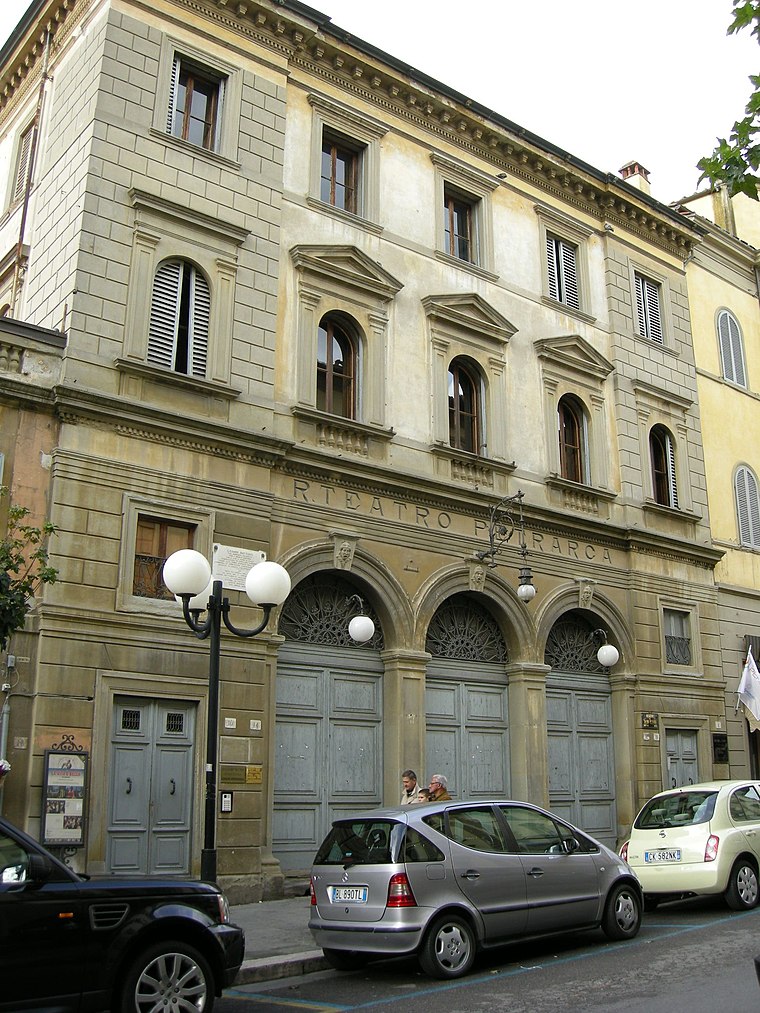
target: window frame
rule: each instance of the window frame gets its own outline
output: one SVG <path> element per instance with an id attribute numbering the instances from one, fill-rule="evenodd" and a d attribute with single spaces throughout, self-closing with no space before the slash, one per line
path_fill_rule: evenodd
<path id="1" fill-rule="evenodd" d="M 660 281 L 635 268 L 633 272 L 634 289 L 635 329 L 639 336 L 661 346 L 665 344 L 664 310 L 663 287 Z"/>
<path id="2" fill-rule="evenodd" d="M 323 202 L 340 211 L 359 216 L 362 208 L 362 153 L 364 146 L 360 146 L 330 128 L 325 127 L 323 131 L 320 179 L 320 198 Z M 339 159 L 341 164 L 346 166 L 346 182 L 339 184 L 337 169 Z M 329 144 L 330 176 L 325 175 L 324 169 L 326 149 Z M 345 190 L 346 198 L 342 204 L 337 201 L 337 190 L 340 185 Z M 325 198 L 325 182 L 329 187 L 329 194 Z"/>
<path id="3" fill-rule="evenodd" d="M 338 216 L 377 233 L 383 231 L 379 223 L 379 183 L 381 140 L 389 130 L 386 125 L 354 109 L 310 92 L 307 99 L 312 109 L 312 152 L 307 204 L 327 214 Z M 345 150 L 356 154 L 356 210 L 345 209 L 322 199 L 322 157 L 325 140 L 334 139 Z"/>
<path id="4" fill-rule="evenodd" d="M 563 480 L 586 486 L 592 485 L 588 424 L 588 413 L 581 399 L 575 393 L 565 392 L 558 398 L 556 407 L 557 421 L 557 441 L 559 457 L 559 475 Z M 563 433 L 567 427 L 563 425 L 563 417 L 565 410 L 573 423 L 573 429 L 577 436 L 575 444 L 568 444 L 563 437 Z M 575 462 L 575 469 L 568 468 L 568 448 L 572 453 L 572 457 Z M 576 470 L 580 477 L 574 478 L 569 474 L 569 470 Z"/>
<path id="5" fill-rule="evenodd" d="M 661 423 L 656 423 L 650 428 L 649 437 L 650 473 L 651 477 L 653 499 L 660 506 L 679 510 L 677 467 L 677 449 L 674 437 L 667 427 Z"/>
<path id="6" fill-rule="evenodd" d="M 547 205 L 535 204 L 534 209 L 538 219 L 542 280 L 542 295 L 545 302 L 590 322 L 596 320 L 591 311 L 589 268 L 589 240 L 595 229 Z M 549 250 L 555 242 L 574 254 L 575 280 L 575 297 L 577 305 L 562 296 L 561 286 L 552 284 L 552 258 Z"/>
<path id="7" fill-rule="evenodd" d="M 360 421 L 361 366 L 361 338 L 351 334 L 351 328 L 358 332 L 358 325 L 353 320 L 348 325 L 339 314 L 327 312 L 319 321 L 317 338 L 316 383 L 315 400 L 316 410 L 350 421 Z M 348 359 L 351 368 L 342 374 L 347 381 L 348 399 L 344 388 L 343 399 L 348 401 L 348 412 L 338 412 L 334 411 L 335 383 L 334 361 L 328 350 L 336 341 L 345 353 L 341 341 L 341 337 L 350 353 Z M 325 330 L 325 367 L 321 369 L 319 355 L 322 330 Z M 325 377 L 324 394 L 324 404 L 320 404 L 320 375 Z M 336 338 L 335 332 L 336 328 L 341 336 Z"/>
<path id="8" fill-rule="evenodd" d="M 136 589 L 138 562 L 138 558 L 148 558 L 148 554 L 139 551 L 139 543 L 141 525 L 146 521 L 158 526 L 159 542 L 163 542 L 165 552 L 151 558 L 166 560 L 170 554 L 167 547 L 169 528 L 186 531 L 187 537 L 180 540 L 187 543 L 180 546 L 182 548 L 192 548 L 195 540 L 196 525 L 187 523 L 179 523 L 175 520 L 169 520 L 164 517 L 155 517 L 145 512 L 138 512 L 136 519 L 135 542 L 133 560 L 133 572 L 132 597 L 147 598 L 151 600 L 175 600 L 173 595 L 166 588 L 166 594 L 156 594 L 146 595 L 137 593 Z"/>
<path id="9" fill-rule="evenodd" d="M 748 465 L 742 464 L 736 468 L 733 481 L 734 499 L 737 518 L 737 528 L 739 545 L 744 548 L 760 549 L 760 486 L 754 472 Z M 740 500 L 740 481 L 744 484 L 746 497 L 746 520 L 742 521 L 742 506 Z M 754 487 L 754 495 L 751 496 L 750 480 Z"/>
<path id="10" fill-rule="evenodd" d="M 748 388 L 746 365 L 744 353 L 742 331 L 737 318 L 730 310 L 723 308 L 716 313 L 716 333 L 718 342 L 721 365 L 721 371 L 723 379 L 744 389 Z M 734 333 L 732 334 L 732 324 Z"/>
<path id="11" fill-rule="evenodd" d="M 699 625 L 697 607 L 691 603 L 678 602 L 673 600 L 662 600 L 660 604 L 661 620 L 661 644 L 663 667 L 664 671 L 689 672 L 697 671 L 700 665 Z M 689 661 L 672 660 L 671 647 L 668 643 L 668 638 L 688 641 Z M 669 631 L 673 628 L 673 623 L 668 616 L 679 616 L 683 620 L 688 636 L 684 637 Z"/>
<path id="12" fill-rule="evenodd" d="M 119 563 L 116 592 L 116 612 L 140 613 L 182 618 L 175 599 L 159 599 L 133 594 L 138 523 L 141 517 L 194 528 L 194 534 L 192 547 L 210 559 L 213 546 L 212 537 L 215 516 L 212 510 L 189 509 L 181 505 L 124 492 L 122 502 L 122 518 Z"/>
<path id="13" fill-rule="evenodd" d="M 444 183 L 444 207 L 443 212 L 444 234 L 444 252 L 449 256 L 469 264 L 478 264 L 475 258 L 478 248 L 477 223 L 477 206 L 480 198 L 473 198 Z M 464 229 L 460 230 L 460 219 L 463 219 Z"/>
<path id="14" fill-rule="evenodd" d="M 162 39 L 159 60 L 158 77 L 151 131 L 152 136 L 213 160 L 221 159 L 238 168 L 238 143 L 242 98 L 242 70 L 208 52 L 202 51 L 166 34 Z M 213 147 L 205 147 L 174 133 L 173 126 L 178 69 L 184 65 L 210 81 L 218 81 L 220 89 L 217 105 Z"/>
<path id="15" fill-rule="evenodd" d="M 493 272 L 494 255 L 492 193 L 499 185 L 498 180 L 469 166 L 457 162 L 434 151 L 430 156 L 434 166 L 435 208 L 435 235 L 434 248 L 436 258 L 469 270 L 495 281 L 497 277 Z M 468 260 L 451 253 L 452 239 L 447 240 L 447 217 L 450 213 L 451 201 L 469 208 L 469 234 L 471 254 Z"/>
<path id="16" fill-rule="evenodd" d="M 24 199 L 25 191 L 32 184 L 34 139 L 35 131 L 35 120 L 32 119 L 19 131 L 16 138 L 13 159 L 13 172 L 9 180 L 9 185 L 7 206 L 11 208 L 15 207 Z"/>
<path id="17" fill-rule="evenodd" d="M 483 379 L 476 363 L 465 355 L 454 356 L 449 365 L 447 376 L 448 386 L 447 390 L 449 427 L 449 446 L 456 451 L 481 456 L 481 449 L 485 444 L 485 436 L 483 414 Z M 452 377 L 455 384 L 463 375 L 471 390 L 472 408 L 470 412 L 463 413 L 460 406 L 452 402 Z M 462 421 L 465 417 L 472 449 L 463 445 L 462 432 Z M 455 401 L 460 399 L 453 395 Z"/>

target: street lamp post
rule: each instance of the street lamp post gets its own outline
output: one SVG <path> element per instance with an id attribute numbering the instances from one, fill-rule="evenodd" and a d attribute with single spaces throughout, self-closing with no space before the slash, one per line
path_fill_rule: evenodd
<path id="1" fill-rule="evenodd" d="M 164 563 L 163 578 L 166 585 L 181 602 L 185 621 L 198 639 L 208 639 L 210 647 L 205 784 L 204 841 L 201 857 L 201 879 L 215 882 L 217 869 L 216 835 L 217 770 L 221 623 L 235 636 L 249 638 L 259 635 L 266 628 L 272 610 L 287 599 L 291 584 L 287 571 L 277 563 L 266 561 L 259 562 L 248 572 L 245 583 L 246 594 L 252 602 L 263 610 L 263 619 L 254 629 L 246 630 L 240 629 L 231 623 L 229 599 L 223 595 L 223 581 L 211 579 L 211 566 L 202 554 L 190 549 L 184 549 L 171 554 Z M 206 618 L 201 621 L 200 616 L 205 610 Z"/>

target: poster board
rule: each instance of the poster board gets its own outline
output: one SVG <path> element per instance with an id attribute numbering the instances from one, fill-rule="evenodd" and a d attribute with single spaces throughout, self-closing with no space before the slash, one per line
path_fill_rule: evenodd
<path id="1" fill-rule="evenodd" d="M 44 776 L 42 797 L 41 834 L 41 843 L 47 846 L 61 846 L 69 848 L 84 847 L 89 755 L 86 751 L 68 752 L 44 750 Z"/>

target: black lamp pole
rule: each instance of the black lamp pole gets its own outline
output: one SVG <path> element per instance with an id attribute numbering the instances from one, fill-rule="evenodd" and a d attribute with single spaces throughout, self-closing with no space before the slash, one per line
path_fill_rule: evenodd
<path id="1" fill-rule="evenodd" d="M 221 634 L 222 620 L 227 629 L 237 637 L 249 638 L 260 634 L 267 626 L 271 611 L 275 606 L 271 604 L 260 605 L 264 615 L 260 624 L 252 630 L 242 630 L 235 627 L 229 619 L 229 599 L 223 596 L 223 585 L 221 580 L 215 580 L 206 607 L 206 619 L 202 622 L 198 621 L 202 610 L 188 608 L 192 594 L 180 594 L 185 621 L 198 639 L 208 639 L 210 644 L 206 766 L 205 777 L 204 842 L 201 854 L 201 879 L 212 882 L 216 880 L 217 868 L 216 834 L 218 729 Z"/>

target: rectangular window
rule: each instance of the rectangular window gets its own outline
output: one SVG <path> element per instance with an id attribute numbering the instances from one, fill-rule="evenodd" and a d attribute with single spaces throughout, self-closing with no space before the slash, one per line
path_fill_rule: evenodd
<path id="1" fill-rule="evenodd" d="M 27 126 L 20 136 L 14 176 L 14 182 L 11 197 L 11 203 L 15 204 L 23 198 L 28 183 L 34 131 L 33 123 Z"/>
<path id="2" fill-rule="evenodd" d="M 474 203 L 444 186 L 444 251 L 451 256 L 470 263 L 475 263 L 477 259 L 474 238 Z"/>
<path id="3" fill-rule="evenodd" d="M 666 654 L 666 663 L 683 666 L 692 665 L 692 656 L 690 630 L 690 613 L 666 608 L 663 612 Z"/>
<path id="4" fill-rule="evenodd" d="M 638 333 L 652 341 L 663 345 L 663 335 L 661 311 L 660 285 L 641 274 L 634 273 L 637 309 Z"/>
<path id="5" fill-rule="evenodd" d="M 320 195 L 321 200 L 339 209 L 355 214 L 361 214 L 360 204 L 361 152 L 359 148 L 352 146 L 344 139 L 325 130 L 323 137 L 321 160 Z"/>
<path id="6" fill-rule="evenodd" d="M 221 106 L 223 95 L 224 79 L 176 55 L 172 68 L 167 125 L 167 133 L 200 147 L 214 151 L 219 147 L 219 125 L 221 121 Z"/>
<path id="7" fill-rule="evenodd" d="M 580 309 L 578 283 L 577 256 L 577 247 L 556 236 L 547 232 L 546 237 L 549 296 L 575 309 Z"/>
<path id="8" fill-rule="evenodd" d="M 193 548 L 194 526 L 162 520 L 156 518 L 140 515 L 137 521 L 134 562 L 133 595 L 140 597 L 173 600 L 173 595 L 163 583 L 162 574 L 163 564 L 168 556 L 181 548 Z"/>

